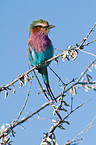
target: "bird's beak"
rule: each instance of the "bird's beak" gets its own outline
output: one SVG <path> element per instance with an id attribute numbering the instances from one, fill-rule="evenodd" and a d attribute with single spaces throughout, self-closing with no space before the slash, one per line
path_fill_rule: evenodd
<path id="1" fill-rule="evenodd" d="M 48 29 L 54 28 L 56 26 L 52 25 L 48 25 L 47 28 Z"/>

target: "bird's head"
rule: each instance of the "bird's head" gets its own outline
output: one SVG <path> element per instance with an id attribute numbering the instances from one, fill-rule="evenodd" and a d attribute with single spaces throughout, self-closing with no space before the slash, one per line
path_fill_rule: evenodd
<path id="1" fill-rule="evenodd" d="M 32 20 L 32 24 L 30 24 L 29 31 L 29 38 L 31 34 L 31 31 L 33 33 L 40 32 L 44 34 L 48 35 L 49 29 L 53 28 L 54 27 L 56 26 L 52 25 L 48 25 L 50 24 L 46 21 L 41 19 L 33 21 Z"/>

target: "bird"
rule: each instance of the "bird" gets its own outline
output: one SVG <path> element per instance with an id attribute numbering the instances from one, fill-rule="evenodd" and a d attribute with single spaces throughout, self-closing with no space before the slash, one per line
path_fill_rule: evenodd
<path id="1" fill-rule="evenodd" d="M 49 31 L 50 29 L 56 27 L 53 25 L 49 25 L 49 24 L 46 20 L 40 19 L 38 20 L 36 20 L 32 21 L 32 22 L 29 27 L 29 36 L 28 43 L 29 47 L 27 47 L 27 51 L 29 60 L 31 64 L 33 67 L 43 63 L 44 62 L 45 62 L 49 59 L 53 57 L 54 49 L 51 41 L 48 36 Z M 47 67 L 50 63 L 49 61 L 47 64 L 46 62 L 46 64 L 39 67 L 37 67 L 38 72 L 42 75 L 43 81 L 46 86 L 48 93 L 52 100 L 53 101 L 55 100 L 56 102 L 56 98 L 54 96 L 49 84 L 48 74 Z"/>

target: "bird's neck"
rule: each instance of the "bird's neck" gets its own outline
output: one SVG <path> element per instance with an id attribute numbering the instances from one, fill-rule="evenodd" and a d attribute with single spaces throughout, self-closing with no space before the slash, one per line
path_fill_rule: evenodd
<path id="1" fill-rule="evenodd" d="M 43 52 L 48 48 L 50 47 L 51 41 L 48 37 L 48 35 L 47 35 L 42 32 L 34 32 L 36 33 L 31 33 L 30 37 L 28 41 L 32 48 L 37 52 Z"/>

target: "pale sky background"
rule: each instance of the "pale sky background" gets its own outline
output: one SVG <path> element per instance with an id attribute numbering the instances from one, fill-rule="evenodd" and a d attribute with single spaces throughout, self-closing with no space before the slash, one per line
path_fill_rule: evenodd
<path id="1" fill-rule="evenodd" d="M 96 1 L 94 0 L 47 0 L 36 1 L 30 0 L 0 0 L 0 50 L 1 48 L 0 57 L 0 63 L 1 61 L 0 70 L 0 86 L 8 84 L 10 81 L 15 79 L 18 75 L 27 71 L 28 69 L 29 62 L 27 54 L 28 28 L 32 21 L 32 20 L 36 20 L 41 18 L 47 20 L 51 24 L 57 26 L 51 30 L 49 36 L 53 43 L 54 47 L 59 49 L 64 50 L 70 45 L 75 46 L 76 43 L 80 44 L 81 40 L 85 37 L 94 24 L 96 20 Z M 67 120 L 67 121 L 71 122 L 69 126 L 64 124 L 66 131 L 61 130 L 57 128 L 55 132 L 57 141 L 59 145 L 63 145 L 67 140 L 71 140 L 89 124 L 92 120 L 96 114 L 96 92 L 90 91 L 87 93 L 85 93 L 84 89 L 79 89 L 78 94 L 74 96 L 74 102 L 73 109 L 77 106 L 92 97 L 93 99 L 71 115 Z M 19 126 L 14 129 L 16 132 L 16 136 L 11 138 L 13 141 L 12 145 L 39 145 L 43 136 L 43 133 L 48 131 L 52 125 L 51 119 L 53 110 L 52 110 L 51 105 L 39 113 L 40 117 L 45 119 L 38 120 L 36 115 L 31 119 L 22 125 L 24 126 L 24 130 Z M 26 87 L 19 88 L 19 83 L 15 83 L 16 89 L 16 93 L 14 94 L 9 90 L 9 97 L 4 100 L 4 91 L 0 95 L 0 126 L 6 123 L 11 123 L 17 116 L 23 105 L 28 89 L 29 84 L 28 81 Z M 79 77 L 80 75 L 94 58 L 88 54 L 79 53 L 78 58 L 74 61 L 68 61 L 62 62 L 61 58 L 58 65 L 53 61 L 50 66 L 51 66 L 63 80 L 66 83 L 74 78 Z M 35 78 L 33 80 L 30 96 L 26 107 L 21 117 L 21 118 L 27 116 L 27 113 L 32 113 L 43 105 L 47 101 L 42 94 L 38 95 L 39 90 L 39 86 Z M 50 84 L 55 95 L 58 95 L 62 91 L 59 86 L 61 84 L 51 71 L 49 69 L 49 76 Z M 95 144 L 96 140 L 96 127 L 90 129 L 85 138 L 83 145 L 90 145 Z M 90 46 L 86 47 L 85 50 L 96 54 L 96 42 Z M 89 41 L 96 39 L 96 27 L 88 40 Z M 70 94 L 69 92 L 65 101 L 70 104 Z M 93 70 L 94 80 L 96 79 L 96 70 Z M 53 55 L 59 54 L 59 52 L 55 50 Z M 39 75 L 40 80 L 44 86 L 41 76 Z"/>

